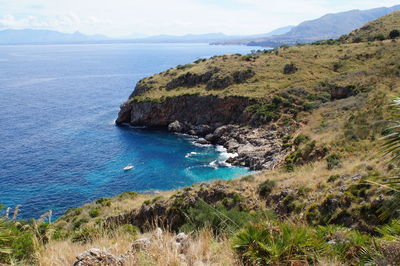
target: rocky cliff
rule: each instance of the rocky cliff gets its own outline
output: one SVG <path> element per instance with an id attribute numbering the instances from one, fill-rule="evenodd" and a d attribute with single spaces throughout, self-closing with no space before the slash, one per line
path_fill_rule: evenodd
<path id="1" fill-rule="evenodd" d="M 246 107 L 255 104 L 255 101 L 244 97 L 227 97 L 223 98 L 215 96 L 182 95 L 182 96 L 166 98 L 163 102 L 147 101 L 129 101 L 121 106 L 121 110 L 118 116 L 116 123 L 120 125 L 125 123 L 137 126 L 162 127 L 166 127 L 175 121 L 178 121 L 195 126 L 204 125 L 214 126 L 219 126 L 227 124 L 246 124 L 251 118 L 251 114 L 246 111 Z"/>

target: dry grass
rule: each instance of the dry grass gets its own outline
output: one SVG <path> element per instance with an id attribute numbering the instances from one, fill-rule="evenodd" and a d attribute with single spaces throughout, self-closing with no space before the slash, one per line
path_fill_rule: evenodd
<path id="1" fill-rule="evenodd" d="M 72 265 L 76 260 L 76 256 L 77 256 L 87 250 L 95 247 L 102 250 L 106 250 L 116 255 L 121 255 L 125 253 L 129 250 L 133 240 L 131 236 L 121 234 L 112 238 L 104 237 L 97 239 L 92 243 L 88 243 L 84 244 L 74 243 L 69 240 L 61 241 L 50 241 L 47 245 L 43 247 L 39 259 L 38 264 L 44 266 Z"/>
<path id="2" fill-rule="evenodd" d="M 152 246 L 147 250 L 133 252 L 127 260 L 126 265 L 163 265 L 161 266 L 177 265 L 239 265 L 234 253 L 231 249 L 228 240 L 214 238 L 211 232 L 207 230 L 203 230 L 196 235 L 190 238 L 190 247 L 184 252 L 184 256 L 180 253 L 176 245 L 173 244 L 175 235 L 166 231 L 160 238 L 150 233 L 138 236 L 138 238 L 147 237 L 152 239 Z M 52 241 L 43 248 L 38 264 L 42 266 L 71 265 L 76 261 L 76 256 L 89 249 L 94 248 L 98 248 L 109 252 L 116 255 L 122 255 L 128 253 L 131 249 L 133 239 L 122 234 L 110 238 L 105 237 L 94 240 L 92 243 L 84 244 L 74 243 L 68 240 L 64 241 Z"/>

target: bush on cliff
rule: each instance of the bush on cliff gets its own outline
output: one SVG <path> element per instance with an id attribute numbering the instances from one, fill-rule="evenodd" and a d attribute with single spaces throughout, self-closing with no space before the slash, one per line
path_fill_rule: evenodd
<path id="1" fill-rule="evenodd" d="M 34 261 L 38 246 L 35 240 L 35 236 L 30 227 L 24 228 L 20 222 L 11 221 L 7 221 L 3 219 L 0 219 L 0 264 L 4 263 L 8 264 L 17 261 L 23 261 L 28 264 Z"/>
<path id="2" fill-rule="evenodd" d="M 275 186 L 276 186 L 276 182 L 271 180 L 267 180 L 263 182 L 258 186 L 258 192 L 261 197 L 265 197 L 269 196 L 269 195 L 272 191 Z"/>
<path id="3" fill-rule="evenodd" d="M 229 209 L 221 205 L 214 207 L 208 204 L 203 201 L 198 201 L 195 206 L 189 209 L 185 212 L 186 222 L 180 229 L 185 232 L 190 232 L 199 231 L 204 228 L 208 228 L 212 230 L 215 234 L 231 234 L 239 229 L 251 219 L 250 213 L 246 211 L 241 211 L 237 208 Z"/>

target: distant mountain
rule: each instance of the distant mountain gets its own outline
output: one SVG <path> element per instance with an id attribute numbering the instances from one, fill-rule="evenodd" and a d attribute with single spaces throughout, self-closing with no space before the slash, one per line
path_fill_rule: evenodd
<path id="1" fill-rule="evenodd" d="M 125 40 L 127 41 L 141 43 L 207 43 L 218 42 L 223 41 L 236 40 L 240 38 L 244 38 L 248 39 L 266 37 L 286 33 L 290 31 L 294 26 L 287 26 L 275 30 L 271 32 L 263 34 L 251 35 L 247 36 L 233 35 L 226 35 L 222 33 L 195 34 L 190 34 L 179 36 L 167 35 L 163 35 L 153 36 L 144 38 L 140 38 L 129 40 Z"/>
<path id="2" fill-rule="evenodd" d="M 205 42 L 205 43 L 217 41 L 236 39 L 241 36 L 228 36 L 222 33 L 211 33 L 207 34 L 189 34 L 180 36 L 166 35 L 159 35 L 144 38 L 129 40 L 133 42 L 148 43 L 196 43 Z"/>
<path id="3" fill-rule="evenodd" d="M 356 29 L 371 21 L 397 10 L 400 10 L 400 5 L 399 5 L 388 8 L 384 7 L 367 10 L 354 10 L 333 14 L 328 14 L 314 20 L 306 21 L 293 28 L 288 32 L 284 34 L 262 38 L 256 38 L 251 40 L 247 39 L 240 39 L 232 41 L 216 43 L 217 44 L 244 44 L 254 46 L 264 46 L 277 47 L 283 44 L 291 45 L 298 43 L 307 43 L 319 40 L 335 39 Z"/>
<path id="4" fill-rule="evenodd" d="M 15 30 L 8 29 L 10 30 L 6 30 L 0 31 L 0 44 L 32 44 L 55 43 L 72 43 L 91 42 L 108 40 L 109 38 L 105 36 L 99 35 L 85 35 L 79 32 L 76 32 L 72 34 L 64 33 L 56 31 L 48 30 L 35 30 L 33 29 Z"/>
<path id="5" fill-rule="evenodd" d="M 89 43 L 93 42 L 110 43 L 206 43 L 219 42 L 239 39 L 244 38 L 250 39 L 255 38 L 266 37 L 289 31 L 294 26 L 289 26 L 280 28 L 269 33 L 246 36 L 235 35 L 237 36 L 231 36 L 220 33 L 196 34 L 189 34 L 180 36 L 166 35 L 160 35 L 141 38 L 134 38 L 112 39 L 102 35 L 85 35 L 79 32 L 71 34 L 48 30 L 36 30 L 32 29 L 16 30 L 6 30 L 0 31 L 0 44 L 31 44 L 64 43 Z"/>
<path id="6" fill-rule="evenodd" d="M 264 35 L 265 37 L 279 35 L 285 34 L 291 31 L 295 26 L 291 25 L 289 26 L 287 26 L 276 29 Z M 262 37 L 264 36 L 259 36 Z"/>

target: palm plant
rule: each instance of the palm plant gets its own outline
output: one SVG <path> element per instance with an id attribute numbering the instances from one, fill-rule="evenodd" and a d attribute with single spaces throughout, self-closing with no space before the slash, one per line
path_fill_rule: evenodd
<path id="1" fill-rule="evenodd" d="M 393 198 L 381 207 L 381 218 L 386 219 L 393 215 L 397 214 L 400 209 L 400 175 L 397 176 L 386 178 L 382 184 L 377 184 L 382 187 L 386 188 L 393 192 Z M 392 127 L 388 128 L 389 134 L 384 137 L 385 142 L 384 142 L 382 150 L 383 150 L 385 156 L 391 156 L 390 162 L 391 162 L 398 166 L 400 163 L 400 121 L 396 121 Z M 392 106 L 396 107 L 399 112 L 400 110 L 400 98 L 396 98 L 393 102 Z"/>
<path id="2" fill-rule="evenodd" d="M 265 226 L 249 225 L 236 235 L 233 241 L 233 247 L 238 252 L 245 263 L 252 265 L 269 265 L 305 263 L 315 261 L 318 254 L 323 252 L 325 244 L 321 239 L 317 238 L 315 232 L 310 228 L 304 225 L 298 225 L 288 222 L 274 226 Z"/>

